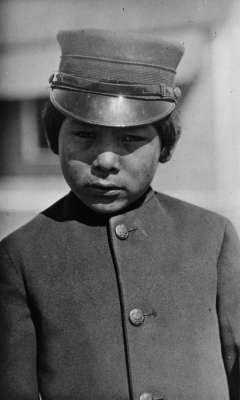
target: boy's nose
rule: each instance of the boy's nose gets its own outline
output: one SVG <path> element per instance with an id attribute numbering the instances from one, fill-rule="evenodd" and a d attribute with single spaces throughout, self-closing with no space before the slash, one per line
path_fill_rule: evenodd
<path id="1" fill-rule="evenodd" d="M 93 167 L 99 170 L 101 170 L 107 172 L 112 172 L 116 173 L 118 172 L 120 168 L 120 164 L 119 155 L 116 153 L 112 151 L 105 151 L 98 154 L 93 162 Z"/>

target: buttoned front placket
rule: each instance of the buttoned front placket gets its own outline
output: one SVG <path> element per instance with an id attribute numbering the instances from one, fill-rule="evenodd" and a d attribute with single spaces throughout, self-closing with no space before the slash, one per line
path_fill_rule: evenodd
<path id="1" fill-rule="evenodd" d="M 151 301 L 151 297 L 148 296 L 149 290 L 149 284 L 152 285 L 152 277 L 149 278 L 149 269 L 145 268 L 147 263 L 145 251 L 149 253 L 151 245 L 151 239 L 147 231 L 144 226 L 144 217 L 141 211 L 137 210 L 133 210 L 128 213 L 110 218 L 109 223 L 109 231 L 110 241 L 119 289 L 125 345 L 126 365 L 128 374 L 130 398 L 134 400 L 159 400 L 163 399 L 162 393 L 159 393 L 153 385 L 147 383 L 146 374 L 142 377 L 142 370 L 146 367 L 139 364 L 139 358 L 137 353 L 147 351 L 148 346 L 147 339 L 151 332 L 152 326 L 156 317 L 156 312 Z M 141 348 L 142 344 L 146 340 L 146 349 Z M 145 203 L 140 207 L 145 208 Z M 147 202 L 152 200 L 150 198 Z"/>

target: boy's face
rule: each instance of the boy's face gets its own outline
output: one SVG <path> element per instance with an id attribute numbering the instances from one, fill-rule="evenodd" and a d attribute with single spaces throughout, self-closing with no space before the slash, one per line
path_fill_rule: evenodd
<path id="1" fill-rule="evenodd" d="M 59 152 L 62 170 L 65 178 L 71 189 L 83 203 L 96 212 L 109 214 L 118 212 L 138 199 L 148 188 L 152 180 L 157 169 L 161 146 L 159 137 L 156 130 L 152 125 L 130 128 L 114 128 L 97 126 L 80 122 L 74 119 L 69 118 L 64 121 L 60 130 L 59 139 Z"/>

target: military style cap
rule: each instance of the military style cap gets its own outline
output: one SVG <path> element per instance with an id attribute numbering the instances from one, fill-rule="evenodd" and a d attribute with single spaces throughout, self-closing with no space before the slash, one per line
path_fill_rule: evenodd
<path id="1" fill-rule="evenodd" d="M 152 123 L 165 117 L 172 112 L 181 93 L 179 88 L 175 86 L 175 79 L 176 69 L 183 54 L 183 46 L 178 43 L 164 40 L 142 33 L 119 32 L 93 29 L 72 31 L 60 31 L 57 36 L 62 52 L 59 70 L 50 76 L 50 98 L 53 105 L 61 112 L 67 116 L 71 116 L 81 121 L 98 125 L 117 127 L 137 126 Z"/>

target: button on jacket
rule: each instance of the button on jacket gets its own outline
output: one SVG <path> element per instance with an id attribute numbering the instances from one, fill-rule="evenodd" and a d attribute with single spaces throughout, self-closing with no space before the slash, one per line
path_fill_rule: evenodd
<path id="1" fill-rule="evenodd" d="M 228 221 L 215 214 L 164 195 L 151 192 L 123 214 L 110 217 L 98 216 L 89 210 L 71 193 L 39 215 L 29 223 L 3 240 L 0 245 L 1 305 L 0 396 L 2 400 L 35 400 L 40 392 L 43 400 L 161 400 L 234 400 L 240 398 L 239 355 L 240 329 L 240 246 L 234 230 Z"/>

